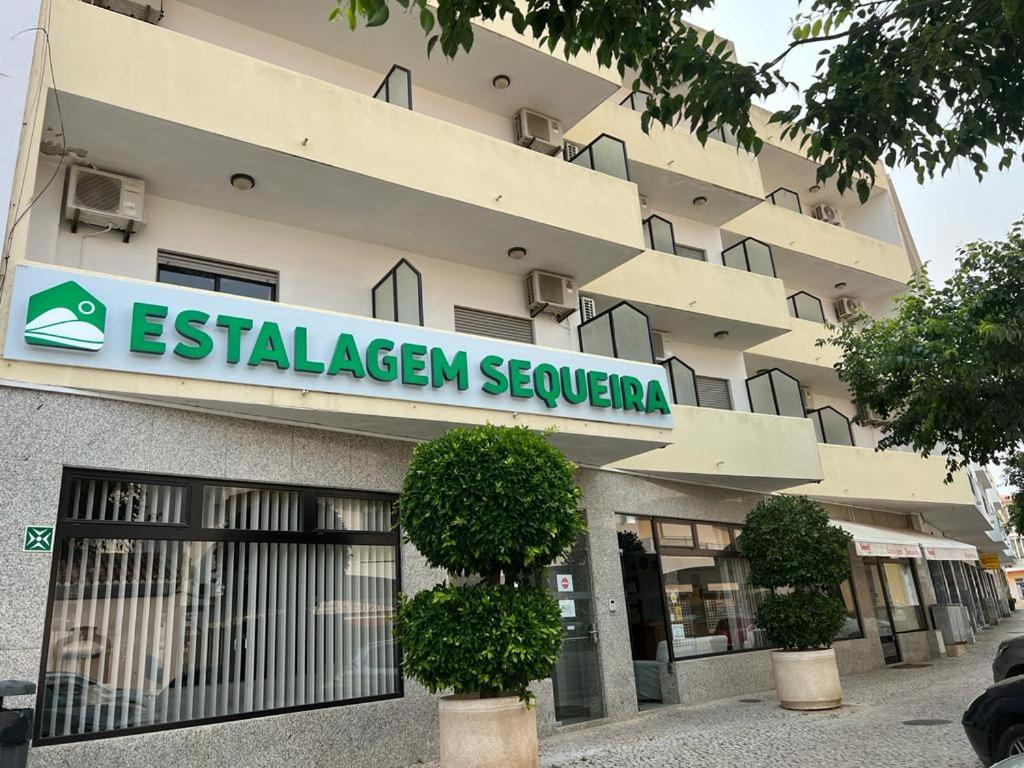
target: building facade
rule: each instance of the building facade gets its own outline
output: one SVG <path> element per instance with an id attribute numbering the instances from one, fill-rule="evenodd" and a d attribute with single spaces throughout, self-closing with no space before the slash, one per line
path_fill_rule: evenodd
<path id="1" fill-rule="evenodd" d="M 932 607 L 964 604 L 975 628 L 1004 616 L 1006 590 L 977 561 L 1006 547 L 976 471 L 946 483 L 942 457 L 874 450 L 880 435 L 869 413 L 860 414 L 834 370 L 836 350 L 815 343 L 856 307 L 884 314 L 918 264 L 908 229 L 884 173 L 864 206 L 815 181 L 815 165 L 762 122 L 767 146 L 757 158 L 737 149 L 726 127 L 703 146 L 683 128 L 640 130 L 641 98 L 585 55 L 566 62 L 499 23 L 477 24 L 472 55 L 429 59 L 416 21 L 401 14 L 382 28 L 351 33 L 329 22 L 322 2 L 165 0 L 160 12 L 137 4 L 43 0 L 15 175 L 0 287 L 0 408 L 7 437 L 0 452 L 0 527 L 4 540 L 0 676 L 39 680 L 33 766 L 115 759 L 125 765 L 224 765 L 242 753 L 252 762 L 405 766 L 436 754 L 436 699 L 403 675 L 391 624 L 396 600 L 442 579 L 394 529 L 392 510 L 414 444 L 458 425 L 507 424 L 545 431 L 578 468 L 589 532 L 548 575 L 567 636 L 553 678 L 537 685 L 541 730 L 632 716 L 651 706 L 712 700 L 771 687 L 769 648 L 755 617 L 760 599 L 734 546 L 748 511 L 769 493 L 812 495 L 851 536 L 852 579 L 840 590 L 848 615 L 835 646 L 843 674 L 936 657 L 944 646 Z"/>

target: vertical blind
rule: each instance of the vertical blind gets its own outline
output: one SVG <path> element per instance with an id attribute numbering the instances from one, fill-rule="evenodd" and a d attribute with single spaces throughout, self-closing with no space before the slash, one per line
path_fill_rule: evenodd
<path id="1" fill-rule="evenodd" d="M 174 486 L 89 479 L 71 481 L 70 507 L 58 526 L 58 550 L 39 718 L 41 739 L 65 737 L 397 695 L 401 686 L 392 624 L 398 586 L 397 535 L 391 532 L 391 501 L 299 490 L 204 485 Z M 176 533 L 162 539 L 158 525 L 102 525 L 92 521 L 119 519 L 104 517 L 118 493 L 143 488 L 133 504 L 140 510 L 165 504 L 177 513 L 162 513 L 158 522 L 179 523 Z M 201 492 L 203 529 L 233 540 L 192 540 L 186 533 L 187 496 Z M 304 503 L 316 510 L 316 517 L 317 541 L 301 541 Z M 286 532 L 289 541 L 276 541 L 265 533 Z"/>

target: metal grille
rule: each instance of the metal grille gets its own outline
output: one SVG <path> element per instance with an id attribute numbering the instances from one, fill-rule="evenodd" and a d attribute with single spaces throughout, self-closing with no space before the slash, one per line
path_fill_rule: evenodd
<path id="1" fill-rule="evenodd" d="M 724 379 L 698 375 L 696 378 L 699 401 L 701 406 L 706 407 L 730 410 L 734 409 L 728 380 Z"/>
<path id="2" fill-rule="evenodd" d="M 533 322 L 528 318 L 516 317 L 474 309 L 455 306 L 455 328 L 457 332 L 526 343 L 534 343 Z"/>
<path id="3" fill-rule="evenodd" d="M 117 213 L 120 207 L 121 185 L 120 180 L 109 176 L 79 171 L 75 186 L 75 206 L 113 213 Z"/>

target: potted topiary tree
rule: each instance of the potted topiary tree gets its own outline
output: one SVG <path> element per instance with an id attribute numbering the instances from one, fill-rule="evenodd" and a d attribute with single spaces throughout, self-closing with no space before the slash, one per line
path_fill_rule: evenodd
<path id="1" fill-rule="evenodd" d="M 523 428 L 484 426 L 471 429 L 457 428 L 416 448 L 396 507 L 403 533 L 432 566 L 446 569 L 448 581 L 401 601 L 396 626 L 405 672 L 435 693 L 449 689 L 454 693 L 441 699 L 439 714 L 441 766 L 445 768 L 533 768 L 538 765 L 536 714 L 528 684 L 550 676 L 563 642 L 559 606 L 544 586 L 542 569 L 571 547 L 586 528 L 577 504 L 582 494 L 574 479 L 575 467 L 542 436 Z"/>
<path id="2" fill-rule="evenodd" d="M 838 596 L 840 585 L 851 575 L 848 546 L 851 536 L 829 522 L 826 512 L 819 504 L 803 496 L 773 496 L 761 501 L 749 515 L 738 542 L 739 552 L 749 561 L 751 585 L 773 591 L 758 609 L 758 626 L 764 629 L 769 643 L 777 649 L 771 656 L 776 692 L 784 708 L 801 710 L 813 710 L 839 707 L 842 691 L 832 642 L 841 627 L 846 610 Z"/>

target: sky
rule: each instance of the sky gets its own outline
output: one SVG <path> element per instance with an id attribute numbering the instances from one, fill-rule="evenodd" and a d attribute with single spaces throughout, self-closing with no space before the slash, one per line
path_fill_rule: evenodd
<path id="1" fill-rule="evenodd" d="M 922 259 L 929 264 L 929 273 L 935 281 L 944 281 L 953 269 L 957 246 L 975 239 L 1001 239 L 1015 220 L 1024 216 L 1024 164 L 1019 160 L 1008 172 L 991 171 L 980 184 L 968 165 L 955 168 L 942 177 L 918 184 L 915 173 L 907 169 L 890 170 L 892 179 Z M 796 0 L 718 0 L 712 10 L 690 14 L 694 23 L 734 42 L 740 61 L 770 61 L 788 45 L 790 20 L 798 10 Z M 794 51 L 785 62 L 784 75 L 798 83 L 810 83 L 820 46 L 808 45 Z M 765 106 L 775 108 L 790 106 L 797 95 L 790 91 L 776 95 Z M 999 158 L 997 152 L 989 166 L 994 169 Z"/>

